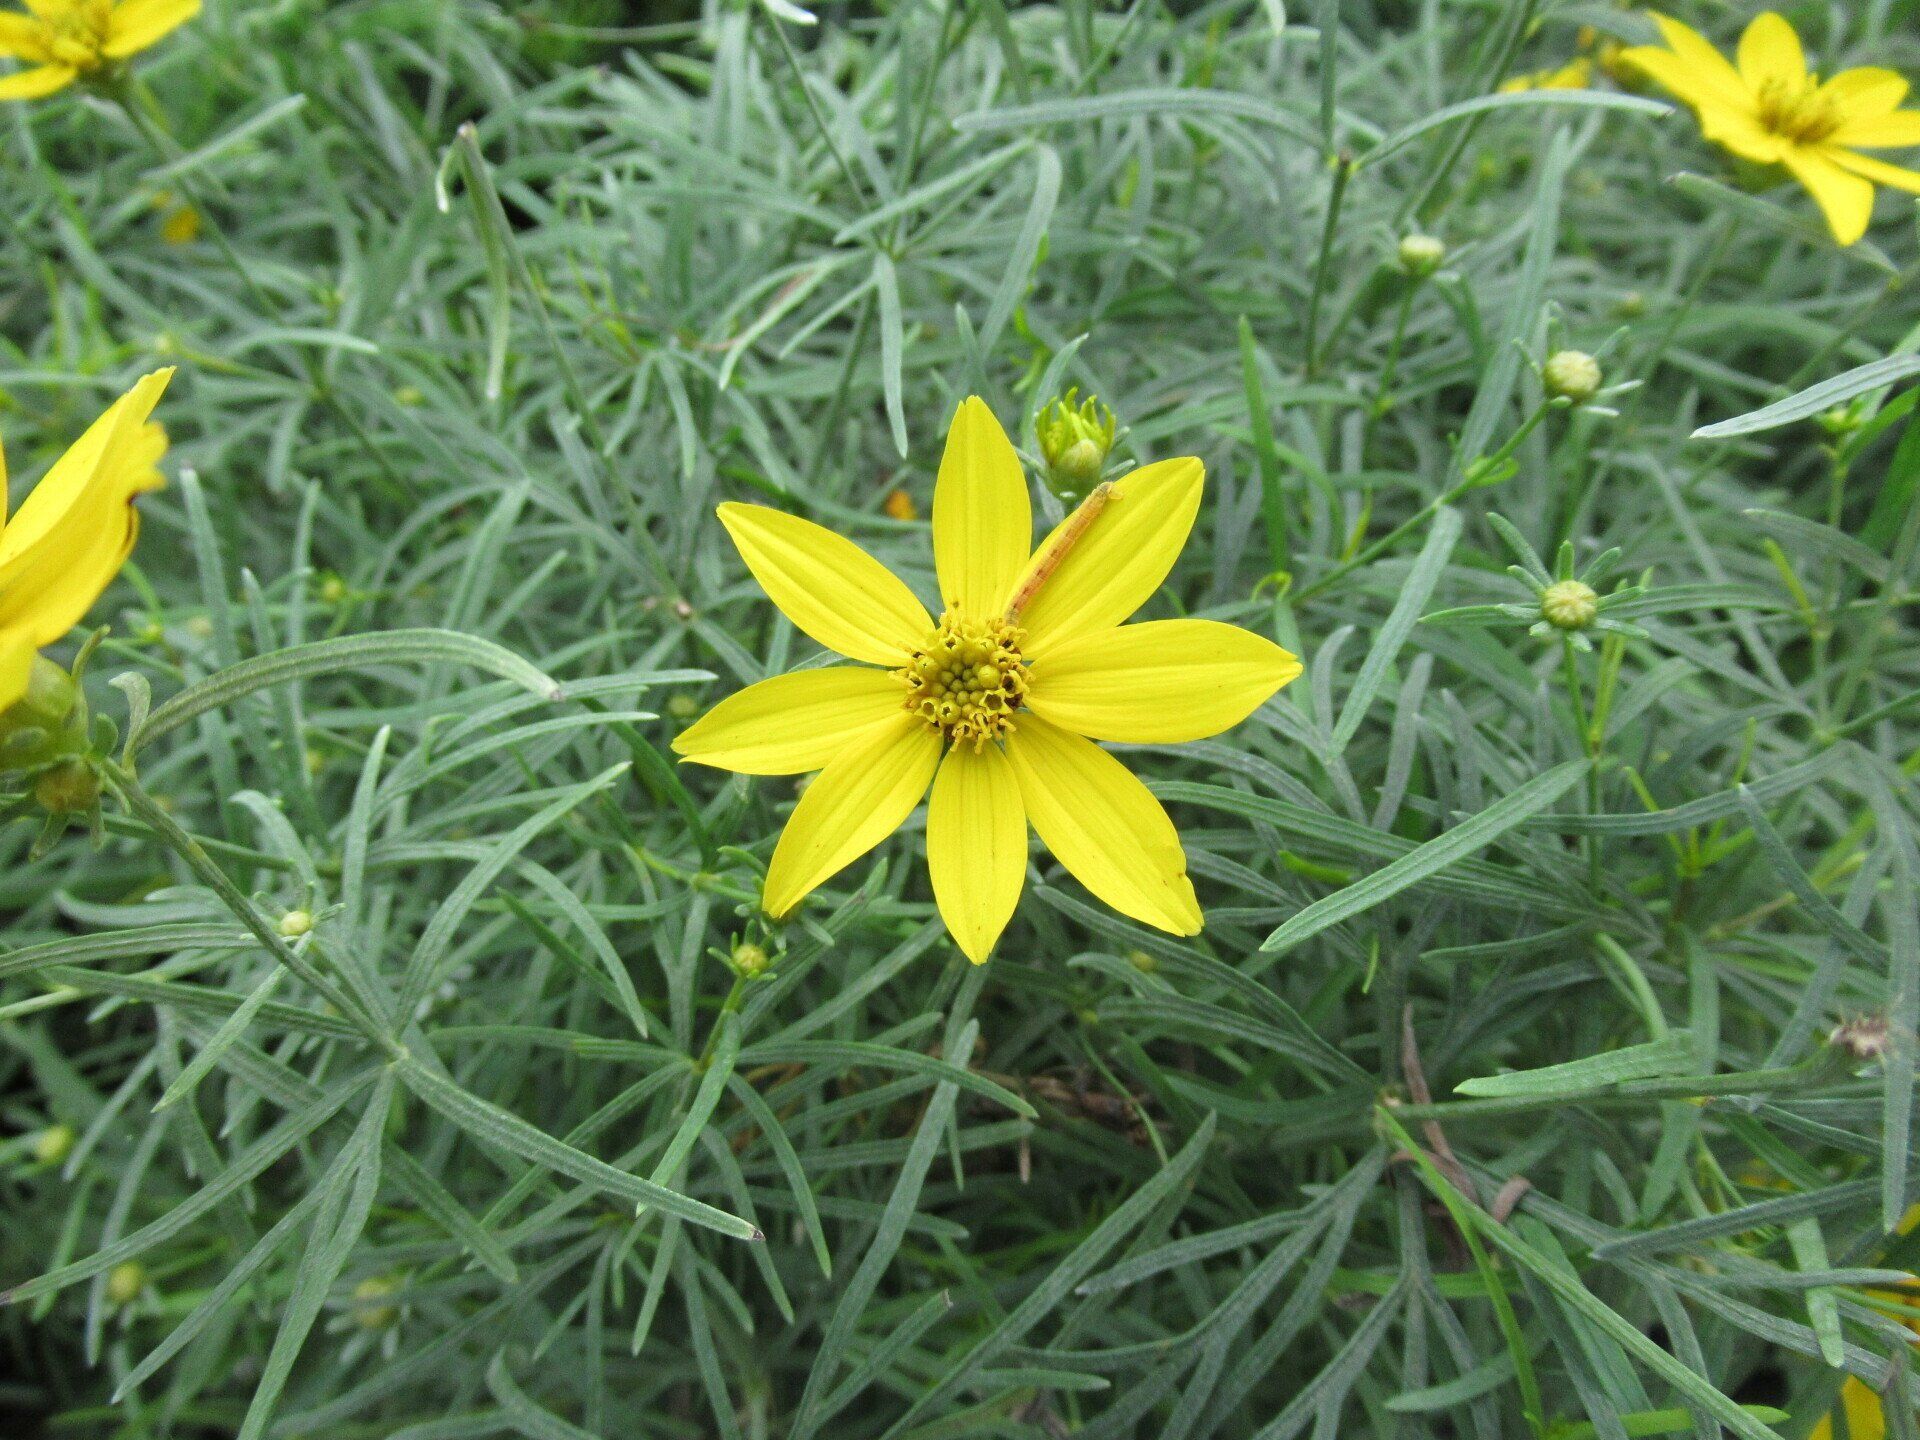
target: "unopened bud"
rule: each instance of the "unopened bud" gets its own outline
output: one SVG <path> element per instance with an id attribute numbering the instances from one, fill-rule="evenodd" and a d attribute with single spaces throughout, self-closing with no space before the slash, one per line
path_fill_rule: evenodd
<path id="1" fill-rule="evenodd" d="M 143 1265 L 136 1261 L 126 1261 L 112 1268 L 108 1273 L 106 1287 L 106 1296 L 111 1303 L 117 1306 L 127 1306 L 140 1295 L 146 1284 L 146 1276 Z"/>
<path id="2" fill-rule="evenodd" d="M 1572 350 L 1561 350 L 1549 356 L 1542 369 L 1542 383 L 1549 397 L 1566 400 L 1575 405 L 1584 404 L 1593 399 L 1602 386 L 1602 371 L 1594 357 L 1584 352 Z"/>
<path id="3" fill-rule="evenodd" d="M 1540 595 L 1541 616 L 1553 627 L 1566 631 L 1581 631 L 1592 625 L 1598 614 L 1598 596 L 1591 586 L 1579 580 L 1567 579 L 1550 584 Z"/>
<path id="4" fill-rule="evenodd" d="M 56 1166 L 62 1163 L 72 1151 L 77 1139 L 76 1133 L 72 1127 L 64 1124 L 58 1124 L 48 1128 L 35 1137 L 31 1152 L 35 1161 L 46 1166 Z"/>
<path id="5" fill-rule="evenodd" d="M 1418 233 L 1405 236 L 1400 240 L 1397 252 L 1399 263 L 1405 272 L 1417 278 L 1425 278 L 1435 273 L 1444 262 L 1447 252 L 1446 244 L 1437 237 Z"/>
<path id="6" fill-rule="evenodd" d="M 668 698 L 667 710 L 670 717 L 678 721 L 690 721 L 700 713 L 700 703 L 693 697 L 680 692 Z"/>
<path id="7" fill-rule="evenodd" d="M 754 979 L 764 973 L 769 963 L 769 957 L 764 948 L 751 942 L 742 942 L 734 947 L 731 953 L 732 966 L 743 979 Z"/>
<path id="8" fill-rule="evenodd" d="M 312 914 L 304 909 L 295 909 L 287 912 L 282 916 L 278 924 L 278 931 L 283 938 L 294 939 L 304 936 L 311 932 L 314 922 Z"/>
<path id="9" fill-rule="evenodd" d="M 885 514 L 896 521 L 912 521 L 918 518 L 919 512 L 911 495 L 903 489 L 894 489 L 886 496 L 883 506 Z"/>
<path id="10" fill-rule="evenodd" d="M 1042 409 L 1036 419 L 1036 433 L 1046 470 L 1044 478 L 1049 489 L 1064 502 L 1079 503 L 1100 481 L 1107 459 L 1119 435 L 1115 414 L 1092 396 L 1076 404 L 1077 387 Z"/>
<path id="11" fill-rule="evenodd" d="M 360 1281 L 353 1293 L 355 1322 L 365 1329 L 374 1330 L 391 1328 L 398 1321 L 399 1313 L 396 1306 L 385 1302 L 401 1288 L 401 1283 L 396 1277 L 380 1276 Z"/>

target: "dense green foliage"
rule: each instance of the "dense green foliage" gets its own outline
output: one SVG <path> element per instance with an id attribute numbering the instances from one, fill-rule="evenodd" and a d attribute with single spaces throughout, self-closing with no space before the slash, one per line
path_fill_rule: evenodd
<path id="1" fill-rule="evenodd" d="M 0 1101 L 0 1430 L 80 1437 L 859 1436 L 1805 1435 L 1851 1373 L 1913 1393 L 1886 1280 L 1920 1251 L 1891 1232 L 1920 1188 L 1911 1136 L 1920 950 L 1915 908 L 1920 432 L 1902 359 L 1773 426 L 1691 434 L 1915 345 L 1913 205 L 1887 196 L 1867 243 L 1837 251 L 1803 193 L 1743 190 L 1686 115 L 1606 86 L 1441 113 L 1574 52 L 1582 23 L 1645 39 L 1626 11 L 1520 0 L 826 5 L 817 24 L 774 0 L 626 30 L 617 7 L 217 1 L 139 67 L 173 140 L 146 138 L 107 100 L 74 93 L 0 113 L 0 409 L 16 496 L 134 374 L 173 362 L 168 472 L 86 678 L 97 712 L 190 696 L 142 728 L 133 808 L 108 800 L 103 845 L 1 830 Z M 925 512 L 948 415 L 979 392 L 1031 451 L 1035 410 L 1069 385 L 1097 393 L 1129 428 L 1114 461 L 1201 455 L 1209 493 L 1186 556 L 1149 612 L 1230 618 L 1300 652 L 1307 674 L 1227 737 L 1125 754 L 1179 821 L 1209 927 L 1174 941 L 1100 909 L 1043 853 L 996 959 L 968 966 L 933 913 L 917 821 L 773 928 L 752 902 L 795 786 L 671 765 L 671 735 L 710 702 L 811 653 L 746 576 L 712 507 L 755 497 L 833 525 L 930 590 L 926 526 L 882 508 L 901 489 Z M 1789 8 L 1822 58 L 1920 69 L 1920 12 L 1910 0 Z M 1566 543 L 1619 625 L 1574 646 L 1504 566 Z M 1536 368 L 1563 345 L 1598 353 L 1614 395 L 1540 415 Z M 1395 251 L 1417 229 L 1447 242 L 1445 265 L 1417 283 Z M 208 222 L 187 245 L 161 235 L 184 203 Z M 738 984 L 728 956 L 745 940 L 772 956 Z M 1724 43 L 1743 17 L 1682 6 Z"/>

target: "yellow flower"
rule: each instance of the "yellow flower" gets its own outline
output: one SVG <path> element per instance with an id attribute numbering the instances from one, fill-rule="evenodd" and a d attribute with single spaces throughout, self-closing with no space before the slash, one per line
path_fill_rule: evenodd
<path id="1" fill-rule="evenodd" d="M 0 712 L 24 697 L 36 652 L 71 631 L 115 576 L 133 548 L 139 526 L 133 498 L 164 483 L 157 467 L 167 445 L 165 431 L 148 419 L 174 371 L 167 368 L 147 375 L 101 416 L 49 470 L 10 520 L 5 517 L 5 465 L 0 455 Z"/>
<path id="2" fill-rule="evenodd" d="M 1836 241 L 1849 246 L 1865 234 L 1874 199 L 1874 182 L 1920 193 L 1920 173 L 1857 153 L 1861 150 L 1920 146 L 1920 111 L 1899 109 L 1910 87 L 1899 73 L 1879 67 L 1848 68 L 1823 82 L 1807 69 L 1800 39 L 1787 21 L 1771 11 L 1756 16 L 1741 35 L 1735 63 L 1729 63 L 1706 39 L 1682 23 L 1650 12 L 1667 45 L 1632 47 L 1620 59 L 1643 72 L 1695 110 L 1705 136 L 1746 161 L 1781 166 L 1809 191 L 1823 212 Z"/>
<path id="3" fill-rule="evenodd" d="M 1234 726 L 1301 671 L 1297 658 L 1269 641 L 1227 624 L 1190 618 L 1122 625 L 1161 586 L 1199 510 L 1204 467 L 1191 457 L 1150 464 L 1098 489 L 1030 554 L 1032 523 L 1027 484 L 1011 443 L 982 400 L 969 397 L 955 413 L 937 478 L 932 517 L 934 557 L 944 611 L 937 623 L 905 584 L 854 543 L 817 525 L 766 507 L 725 503 L 718 514 L 762 588 L 800 631 L 864 666 L 817 668 L 766 679 L 723 701 L 673 743 L 687 760 L 754 775 L 815 772 L 776 846 L 762 905 L 775 918 L 897 829 L 932 786 L 926 829 L 931 882 L 944 922 L 970 960 L 983 963 L 1014 911 L 1025 876 L 1028 826 L 1089 891 L 1122 913 L 1173 934 L 1197 934 L 1203 923 L 1177 831 L 1159 803 L 1121 763 L 1093 742 L 1171 743 L 1200 739 Z"/>
<path id="4" fill-rule="evenodd" d="M 1843 1383 L 1839 1396 L 1846 1419 L 1850 1440 L 1883 1440 L 1888 1432 L 1880 1394 L 1862 1380 L 1848 1374 Z M 1897 1228 L 1899 1234 L 1910 1234 L 1920 1222 L 1920 1206 L 1914 1206 L 1907 1211 Z M 1810 1433 L 1809 1440 L 1834 1440 L 1830 1416 L 1823 1416 Z M 1913 1293 L 1890 1292 L 1871 1292 L 1888 1300 L 1911 1306 L 1917 1298 Z M 1899 1317 L 1911 1329 L 1920 1330 L 1920 1321 L 1905 1317 Z M 1913 1277 L 1919 1284 L 1920 1277 Z"/>
<path id="5" fill-rule="evenodd" d="M 151 46 L 200 12 L 201 0 L 24 0 L 28 12 L 0 11 L 0 57 L 16 58 L 28 67 L 0 78 L 0 100 L 32 100 L 54 93 L 82 77 L 111 66 Z"/>
<path id="6" fill-rule="evenodd" d="M 1593 71 L 1593 63 L 1583 56 L 1573 59 L 1561 67 L 1512 77 L 1502 83 L 1498 88 L 1500 93 L 1514 93 L 1532 90 L 1577 90 L 1589 88 Z"/>

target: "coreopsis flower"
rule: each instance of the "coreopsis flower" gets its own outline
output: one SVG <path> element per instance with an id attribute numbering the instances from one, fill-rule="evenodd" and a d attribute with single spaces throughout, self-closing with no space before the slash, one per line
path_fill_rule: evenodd
<path id="1" fill-rule="evenodd" d="M 1500 93 L 1516 93 L 1534 90 L 1578 90 L 1590 88 L 1593 75 L 1593 62 L 1585 56 L 1579 56 L 1558 67 L 1514 76 L 1501 83 L 1498 89 Z"/>
<path id="2" fill-rule="evenodd" d="M 199 13 L 202 0 L 24 0 L 26 12 L 0 11 L 0 56 L 18 60 L 26 67 L 0 78 L 0 100 L 32 100 L 51 94 L 80 79 L 108 71 L 131 56 L 150 47 Z"/>
<path id="3" fill-rule="evenodd" d="M 4 517 L 5 459 L 0 455 L 0 715 L 27 696 L 38 650 L 62 638 L 77 624 L 116 575 L 133 548 L 139 527 L 134 498 L 163 484 L 157 465 L 168 444 L 164 430 L 149 418 L 174 371 L 165 369 L 148 374 L 108 409 L 47 472 L 11 519 Z"/>
<path id="4" fill-rule="evenodd" d="M 1301 671 L 1296 657 L 1266 639 L 1226 624 L 1193 618 L 1122 624 L 1157 590 L 1174 563 L 1200 506 L 1204 467 L 1191 457 L 1150 464 L 1098 488 L 1033 550 L 1028 484 L 1009 438 L 980 399 L 968 398 L 954 417 L 938 473 L 931 520 L 942 611 L 937 622 L 904 583 L 849 539 L 773 508 L 725 503 L 718 515 L 768 596 L 804 634 L 860 664 L 803 670 L 760 682 L 723 701 L 673 743 L 684 759 L 746 774 L 781 775 L 814 772 L 774 850 L 761 903 L 775 918 L 902 825 L 931 787 L 926 833 L 931 884 L 944 922 L 970 960 L 984 962 L 1014 911 L 1027 867 L 1029 825 L 1072 875 L 1115 910 L 1173 934 L 1197 934 L 1203 922 L 1178 834 L 1158 800 L 1097 741 L 1172 744 L 1211 736 L 1238 723 Z"/>
<path id="5" fill-rule="evenodd" d="M 1783 168 L 1814 197 L 1837 243 L 1850 246 L 1866 232 L 1877 184 L 1920 193 L 1920 173 L 1859 152 L 1920 146 L 1920 110 L 1899 109 L 1910 87 L 1903 76 L 1882 67 L 1844 69 L 1824 81 L 1808 69 L 1800 39 L 1786 19 L 1771 11 L 1756 16 L 1744 29 L 1732 64 L 1698 33 L 1674 19 L 1649 12 L 1667 44 L 1624 50 L 1620 60 L 1646 74 L 1694 110 L 1705 136 L 1744 161 Z"/>

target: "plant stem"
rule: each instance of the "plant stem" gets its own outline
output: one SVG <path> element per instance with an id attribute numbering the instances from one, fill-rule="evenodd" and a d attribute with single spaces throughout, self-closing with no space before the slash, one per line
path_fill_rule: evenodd
<path id="1" fill-rule="evenodd" d="M 392 1058 L 399 1058 L 405 1051 L 359 1000 L 318 970 L 302 955 L 294 950 L 199 844 L 146 792 L 134 775 L 104 756 L 93 760 L 104 780 L 129 811 L 186 863 L 195 876 L 210 888 L 273 957 L 313 990 L 321 999 Z"/>
<path id="2" fill-rule="evenodd" d="M 1348 154 L 1342 153 L 1334 157 L 1332 186 L 1310 293 L 1305 322 L 1304 350 L 1306 357 L 1306 374 L 1310 378 L 1318 372 L 1319 358 L 1316 353 L 1320 312 L 1330 276 L 1332 253 L 1345 194 L 1355 167 L 1355 161 Z"/>

